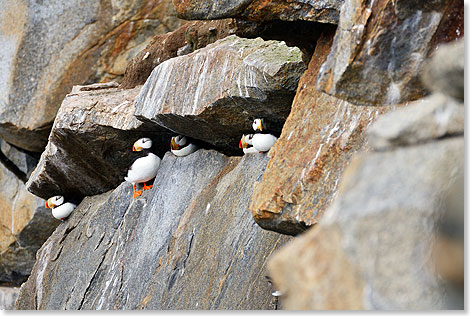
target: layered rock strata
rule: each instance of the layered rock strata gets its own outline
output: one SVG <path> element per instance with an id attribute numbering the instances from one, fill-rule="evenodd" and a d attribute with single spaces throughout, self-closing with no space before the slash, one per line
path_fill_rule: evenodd
<path id="1" fill-rule="evenodd" d="M 248 0 L 212 0 L 208 1 L 194 0 L 189 1 L 177 0 L 172 0 L 180 17 L 188 20 L 209 19 L 218 19 L 232 17 L 257 21 L 270 21 L 277 20 L 292 21 L 299 20 L 320 22 L 337 24 L 342 0 L 322 0 L 318 1 L 306 0 L 276 1 Z"/>
<path id="2" fill-rule="evenodd" d="M 64 97 L 74 85 L 101 81 L 118 80 L 124 72 L 127 62 L 146 45 L 153 35 L 160 34 L 176 29 L 182 23 L 176 16 L 170 1 L 90 1 L 77 0 L 61 2 L 29 2 L 7 0 L 0 3 L 0 45 L 2 49 L 0 61 L 0 88 L 3 92 L 0 96 L 0 137 L 10 143 L 27 150 L 41 152 L 47 143 L 47 138 L 56 113 Z"/>
<path id="3" fill-rule="evenodd" d="M 123 181 L 129 167 L 138 154 L 132 151 L 132 144 L 141 137 L 152 137 L 157 154 L 161 156 L 169 149 L 171 135 L 165 129 L 154 126 L 149 127 L 134 117 L 134 101 L 140 90 L 141 86 L 131 89 L 119 89 L 117 83 L 108 83 L 83 86 L 75 86 L 65 98 L 55 120 L 46 149 L 42 154 L 39 163 L 26 184 L 28 190 L 32 193 L 45 199 L 55 195 L 64 195 L 69 198 L 81 199 L 85 196 L 93 195 L 105 192 L 116 187 Z"/>
<path id="4" fill-rule="evenodd" d="M 251 155 L 229 158 L 215 151 L 201 149 L 186 157 L 176 157 L 169 153 L 165 155 L 153 188 L 134 201 L 131 184 L 124 183 L 114 190 L 97 196 L 85 198 L 68 220 L 59 227 L 39 251 L 37 262 L 28 281 L 22 285 L 17 305 L 19 309 L 273 309 L 271 293 L 273 289 L 266 278 L 265 263 L 270 254 L 291 238 L 261 229 L 246 211 L 251 199 L 253 183 L 261 178 L 268 159 L 265 155 Z"/>
<path id="5" fill-rule="evenodd" d="M 352 105 L 343 100 L 337 99 L 315 89 L 314 83 L 318 74 L 320 66 L 327 56 L 333 41 L 334 29 L 322 34 L 318 40 L 316 48 L 307 70 L 300 80 L 296 96 L 280 137 L 268 154 L 271 158 L 263 179 L 255 188 L 254 197 L 250 208 L 256 221 L 261 227 L 283 233 L 294 235 L 317 223 L 326 209 L 332 201 L 344 169 L 354 152 L 365 148 L 365 129 L 378 115 L 387 110 Z"/>
<path id="6" fill-rule="evenodd" d="M 299 48 L 285 46 L 284 42 L 266 41 L 259 39 L 245 39 L 232 35 L 193 53 L 168 60 L 156 67 L 142 89 L 136 101 L 135 115 L 139 119 L 168 129 L 209 143 L 225 154 L 233 155 L 242 154 L 238 146 L 241 135 L 251 132 L 253 119 L 260 117 L 268 120 L 273 131 L 280 132 L 291 107 L 299 79 L 305 69 Z"/>
<path id="7" fill-rule="evenodd" d="M 424 1 L 390 1 L 346 0 L 342 7 L 337 33 L 328 59 L 322 67 L 318 78 L 317 87 L 327 93 L 357 105 L 386 105 L 403 103 L 420 98 L 426 93 L 419 76 L 425 60 L 441 44 L 463 36 L 463 1 L 454 1 L 444 0 L 434 1 L 432 5 Z"/>

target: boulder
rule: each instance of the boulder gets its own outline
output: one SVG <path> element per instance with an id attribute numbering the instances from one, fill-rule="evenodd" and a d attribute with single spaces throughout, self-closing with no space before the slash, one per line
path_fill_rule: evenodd
<path id="1" fill-rule="evenodd" d="M 233 34 L 238 30 L 235 19 L 223 19 L 225 20 L 203 21 L 199 21 L 189 22 L 172 32 L 153 37 L 149 44 L 128 63 L 121 86 L 126 89 L 133 88 L 138 85 L 143 85 L 155 67 L 167 60 L 174 57 L 187 54 L 203 47 L 210 43 L 214 42 L 229 35 Z"/>
<path id="2" fill-rule="evenodd" d="M 307 70 L 301 78 L 291 112 L 285 123 L 280 137 L 268 154 L 271 158 L 263 179 L 255 188 L 254 197 L 250 208 L 257 223 L 264 228 L 287 234 L 295 235 L 317 223 L 335 195 L 337 184 L 353 153 L 365 147 L 365 128 L 380 114 L 387 110 L 353 105 L 330 96 L 315 89 L 315 82 L 321 63 L 326 59 L 333 41 L 334 28 L 321 34 L 317 42 L 316 49 Z"/>
<path id="3" fill-rule="evenodd" d="M 464 78 L 465 52 L 464 41 L 462 37 L 461 39 L 447 44 L 440 45 L 438 49 L 433 56 L 427 63 L 422 74 L 422 79 L 427 88 L 434 92 L 448 95 L 453 97 L 462 102 L 464 101 Z"/>
<path id="4" fill-rule="evenodd" d="M 336 309 L 423 310 L 457 308 L 447 300 L 447 291 L 440 276 L 436 275 L 433 260 L 433 247 L 436 241 L 436 227 L 442 215 L 442 202 L 449 193 L 449 188 L 457 182 L 464 169 L 464 137 L 449 137 L 438 141 L 412 146 L 394 148 L 390 151 L 364 153 L 354 158 L 345 172 L 335 201 L 328 210 L 321 223 L 273 255 L 268 267 L 275 286 L 284 294 L 283 309 Z"/>
<path id="5" fill-rule="evenodd" d="M 463 1 L 437 0 L 431 3 L 426 1 L 396 1 L 392 0 L 382 1 L 346 0 L 342 6 L 338 28 L 330 55 L 322 67 L 317 82 L 318 89 L 357 105 L 386 105 L 403 103 L 420 98 L 426 93 L 419 75 L 425 60 L 439 44 L 463 36 L 463 16 L 464 10 Z"/>
<path id="6" fill-rule="evenodd" d="M 14 310 L 15 308 L 15 303 L 18 296 L 19 290 L 19 288 L 15 287 L 0 287 L 0 310 Z"/>
<path id="7" fill-rule="evenodd" d="M 285 46 L 283 42 L 265 41 L 260 38 L 254 39 L 246 39 L 231 35 L 190 54 L 168 60 L 156 67 L 142 89 L 136 101 L 135 115 L 139 119 L 203 141 L 212 145 L 225 154 L 233 155 L 242 154 L 238 144 L 242 134 L 252 132 L 252 120 L 261 116 L 271 123 L 272 130 L 280 132 L 291 107 L 299 79 L 305 69 L 299 48 Z"/>
<path id="8" fill-rule="evenodd" d="M 44 207 L 44 200 L 37 197 L 26 191 L 24 182 L 2 164 L 0 164 L 0 185 L 2 189 L 0 196 L 0 283 L 19 284 L 26 280 L 34 264 L 36 252 L 57 226 L 59 222 L 52 217 L 51 212 Z M 2 154 L 25 176 L 30 173 L 36 160 L 27 154 L 19 151 L 0 140 Z"/>
<path id="9" fill-rule="evenodd" d="M 196 0 L 187 1 L 179 0 L 172 0 L 180 17 L 189 20 L 208 20 L 234 17 L 251 20 L 260 21 L 266 21 L 281 20 L 290 21 L 301 20 L 337 24 L 342 0 L 322 0 L 318 1 L 310 0 L 276 1 L 254 0 L 212 0 L 208 1 Z"/>
<path id="10" fill-rule="evenodd" d="M 28 191 L 45 199 L 55 195 L 63 195 L 69 198 L 80 199 L 85 196 L 94 195 L 108 191 L 116 187 L 123 181 L 129 167 L 138 154 L 132 151 L 132 144 L 141 137 L 150 137 L 158 155 L 162 156 L 169 148 L 171 135 L 164 129 L 157 126 L 149 126 L 134 117 L 134 101 L 142 86 L 131 89 L 124 90 L 117 87 L 118 83 L 107 83 L 84 86 L 75 86 L 70 93 L 64 99 L 55 121 L 49 137 L 49 141 L 36 168 L 26 184 Z"/>
<path id="11" fill-rule="evenodd" d="M 266 278 L 265 264 L 270 253 L 292 238 L 261 229 L 246 211 L 251 199 L 253 183 L 261 178 L 268 160 L 265 155 L 250 155 L 230 158 L 212 150 L 201 149 L 186 157 L 177 157 L 169 153 L 165 155 L 152 189 L 144 192 L 142 196 L 133 200 L 131 184 L 124 183 L 114 190 L 100 195 L 85 198 L 66 222 L 61 224 L 39 252 L 37 262 L 28 281 L 22 285 L 17 304 L 17 309 L 251 309 L 272 309 L 271 303 L 273 290 Z"/>
<path id="12" fill-rule="evenodd" d="M 7 1 L 0 3 L 0 45 L 2 49 L 0 56 L 0 89 L 2 93 L 0 97 L 0 137 L 12 144 L 30 151 L 41 152 L 47 143 L 47 139 L 53 120 L 62 100 L 74 84 L 115 80 L 119 81 L 124 72 L 126 64 L 139 51 L 146 46 L 152 35 L 169 32 L 183 23 L 176 18 L 174 9 L 169 0 L 161 1 L 91 1 L 77 0 L 61 2 L 39 1 Z"/>
<path id="13" fill-rule="evenodd" d="M 408 106 L 386 114 L 380 117 L 367 131 L 369 143 L 374 149 L 379 150 L 388 149 L 391 147 L 409 145 L 436 140 L 434 139 L 448 136 L 463 135 L 464 131 L 464 123 L 465 111 L 463 104 L 459 103 L 454 99 L 441 94 L 434 94 L 426 98 L 414 102 Z"/>

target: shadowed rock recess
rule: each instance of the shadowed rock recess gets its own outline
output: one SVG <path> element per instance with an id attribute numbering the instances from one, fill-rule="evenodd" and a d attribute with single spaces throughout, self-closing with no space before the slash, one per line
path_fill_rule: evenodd
<path id="1" fill-rule="evenodd" d="M 265 278 L 265 263 L 272 252 L 291 238 L 261 229 L 252 219 L 247 209 L 251 199 L 253 183 L 261 178 L 268 159 L 265 155 L 251 155 L 229 158 L 215 151 L 202 149 L 189 156 L 180 158 L 167 153 L 164 158 L 153 188 L 133 201 L 131 184 L 123 183 L 115 190 L 97 196 L 85 198 L 69 219 L 58 228 L 38 252 L 38 259 L 27 282 L 23 284 L 17 304 L 17 309 L 258 309 L 271 309 L 272 288 Z"/>
<path id="2" fill-rule="evenodd" d="M 252 120 L 260 116 L 270 122 L 272 130 L 280 132 L 291 107 L 299 79 L 305 69 L 299 48 L 289 47 L 282 42 L 266 41 L 259 39 L 245 39 L 232 35 L 188 55 L 175 58 L 166 61 L 155 68 L 143 87 L 135 103 L 135 114 L 138 119 L 148 122 L 155 122 L 157 126 L 162 126 L 176 132 L 204 141 L 217 147 L 221 152 L 231 155 L 241 154 L 238 143 L 242 134 L 252 131 Z"/>

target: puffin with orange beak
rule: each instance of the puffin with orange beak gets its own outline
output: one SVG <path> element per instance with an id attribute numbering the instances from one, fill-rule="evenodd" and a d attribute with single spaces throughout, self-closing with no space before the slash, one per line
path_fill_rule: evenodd
<path id="1" fill-rule="evenodd" d="M 196 151 L 199 147 L 197 144 L 193 143 L 191 139 L 188 137 L 183 135 L 179 135 L 175 137 L 172 137 L 170 147 L 171 152 L 175 155 L 180 157 L 189 155 L 190 154 Z"/>
<path id="2" fill-rule="evenodd" d="M 128 182 L 132 183 L 134 191 L 133 197 L 135 198 L 141 195 L 143 191 L 135 188 L 136 183 L 143 183 L 143 190 L 147 190 L 151 189 L 154 185 L 147 185 L 146 182 L 152 180 L 156 175 L 160 165 L 161 160 L 155 153 L 151 152 L 150 148 L 152 147 L 152 140 L 149 138 L 141 138 L 134 143 L 132 149 L 133 151 L 142 152 L 142 156 L 135 159 L 132 164 L 128 171 L 127 175 L 124 179 Z"/>
<path id="3" fill-rule="evenodd" d="M 253 122 L 252 126 L 256 133 L 253 136 L 251 141 L 253 146 L 258 152 L 263 153 L 269 151 L 274 144 L 278 138 L 272 134 L 267 130 L 266 125 L 264 119 L 257 118 Z"/>
<path id="4" fill-rule="evenodd" d="M 254 135 L 255 134 L 246 134 L 248 135 L 243 135 L 241 139 L 239 144 L 239 148 L 242 148 L 244 153 L 245 154 L 252 153 L 256 153 L 259 151 L 254 148 L 253 145 L 252 140 Z"/>
<path id="5" fill-rule="evenodd" d="M 51 208 L 52 210 L 52 214 L 55 218 L 60 220 L 63 221 L 71 214 L 76 207 L 76 204 L 69 202 L 65 202 L 64 204 L 64 200 L 65 200 L 63 196 L 55 196 L 50 198 L 46 201 L 45 206 L 47 208 Z"/>

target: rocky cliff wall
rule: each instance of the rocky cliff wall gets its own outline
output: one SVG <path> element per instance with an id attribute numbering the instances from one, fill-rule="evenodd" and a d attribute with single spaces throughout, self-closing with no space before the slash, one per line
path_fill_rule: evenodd
<path id="1" fill-rule="evenodd" d="M 462 195 L 463 75 L 462 42 L 452 45 L 454 51 L 440 50 L 443 43 L 463 36 L 463 3 L 447 1 L 412 5 L 394 1 L 173 1 L 175 9 L 166 1 L 93 3 L 82 15 L 99 13 L 99 19 L 86 27 L 86 33 L 110 19 L 113 23 L 90 35 L 99 41 L 64 69 L 60 58 L 54 68 L 74 73 L 58 84 L 65 90 L 45 90 L 44 97 L 60 102 L 34 103 L 38 120 L 45 110 L 51 114 L 41 137 L 36 127 L 14 127 L 2 136 L 2 179 L 7 187 L 0 219 L 6 238 L 0 245 L 0 270 L 4 285 L 22 285 L 16 305 L 20 309 L 278 309 L 424 309 L 461 308 L 463 281 Z M 153 188 L 134 200 L 131 185 L 122 180 L 135 154 L 130 150 L 135 140 L 144 136 L 151 138 L 162 163 Z M 251 122 L 261 115 L 280 137 L 270 152 L 243 155 L 238 145 L 240 135 L 252 132 Z M 80 201 L 72 216 L 60 223 L 40 206 L 45 198 L 59 194 Z M 191 135 L 202 148 L 189 156 L 179 158 L 168 152 L 170 137 L 177 134 Z M 151 33 L 133 33 L 134 28 L 155 18 L 173 32 L 155 36 L 159 28 L 150 27 Z M 181 21 L 173 18 L 175 12 L 189 19 L 225 18 L 221 20 L 193 21 L 177 27 Z M 121 71 L 108 71 L 115 63 Z M 42 68 L 41 77 L 53 69 Z M 37 14 L 52 13 L 47 7 Z M 431 92 L 425 99 L 409 102 Z M 18 204 L 24 195 L 29 202 Z M 25 20 L 17 18 L 19 29 Z M 429 65 L 425 58 L 434 55 Z"/>

